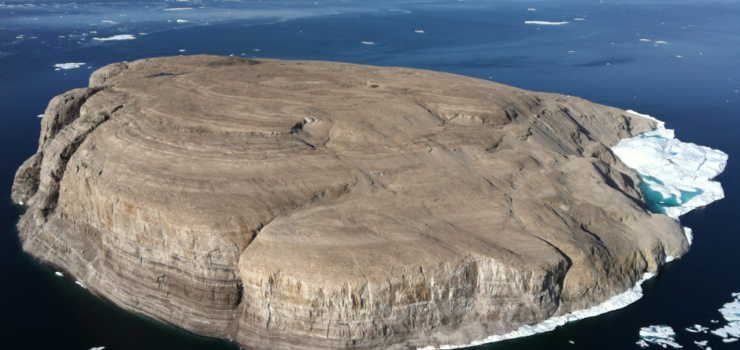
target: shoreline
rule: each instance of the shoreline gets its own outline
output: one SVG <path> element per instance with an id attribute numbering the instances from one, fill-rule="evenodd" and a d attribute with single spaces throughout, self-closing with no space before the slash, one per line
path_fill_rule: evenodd
<path id="1" fill-rule="evenodd" d="M 660 174 L 648 171 L 644 173 L 635 169 L 646 170 L 645 165 L 658 163 L 655 158 L 656 154 L 645 156 L 643 144 L 631 145 L 632 141 L 639 141 L 651 138 L 664 140 L 664 151 L 669 145 L 688 152 L 700 150 L 711 155 L 705 158 L 696 169 L 696 173 L 700 173 L 705 164 L 717 172 L 709 172 L 703 176 L 695 176 L 699 179 L 690 183 L 694 185 L 704 185 L 701 194 L 684 202 L 679 201 L 677 206 L 666 206 L 664 214 L 674 219 L 680 223 L 679 217 L 684 214 L 696 208 L 707 205 L 725 197 L 719 182 L 709 180 L 720 174 L 725 168 L 727 156 L 724 152 L 691 143 L 685 143 L 675 139 L 673 129 L 665 129 L 665 123 L 651 116 L 628 110 L 626 112 L 657 122 L 657 126 L 653 131 L 647 132 L 628 139 L 622 139 L 618 145 L 610 148 L 623 163 L 635 171 L 643 182 L 647 183 L 650 189 L 654 190 L 651 185 L 662 185 L 671 180 L 675 180 L 671 172 Z M 430 346 L 420 348 L 416 350 L 441 350 L 465 348 L 530 336 L 551 331 L 568 323 L 597 316 L 621 309 L 639 300 L 643 295 L 641 285 L 658 274 L 648 272 L 631 288 L 591 308 L 576 311 L 560 316 L 552 317 L 533 325 L 525 325 L 511 332 L 501 335 L 493 335 L 481 340 L 477 340 L 465 345 L 442 345 L 438 347 Z M 687 189 L 685 184 L 676 184 L 672 192 L 659 190 L 655 191 L 664 196 L 669 195 L 673 192 Z M 693 241 L 693 232 L 691 228 L 682 226 L 685 236 L 690 246 Z M 663 161 L 678 154 L 669 151 L 657 154 Z M 668 255 L 665 259 L 664 264 L 674 261 L 676 257 Z M 643 177 L 643 173 L 649 177 L 659 181 L 649 180 Z M 674 166 L 679 167 L 684 164 L 671 162 Z M 624 152 L 630 147 L 633 152 Z M 661 164 L 652 168 L 660 168 Z"/>

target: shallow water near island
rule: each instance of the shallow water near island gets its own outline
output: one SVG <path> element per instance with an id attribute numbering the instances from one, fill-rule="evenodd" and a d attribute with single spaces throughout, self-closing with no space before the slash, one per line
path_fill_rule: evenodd
<path id="1" fill-rule="evenodd" d="M 722 320 L 718 309 L 740 290 L 740 266 L 736 259 L 740 246 L 738 203 L 740 196 L 740 169 L 733 160 L 740 151 L 738 107 L 740 103 L 740 68 L 736 63 L 740 48 L 740 3 L 717 1 L 626 1 L 615 2 L 557 1 L 393 1 L 368 3 L 357 1 L 300 2 L 296 1 L 184 1 L 180 2 L 140 0 L 98 4 L 0 1 L 0 141 L 0 184 L 5 204 L 0 213 L 0 322 L 4 325 L 0 348 L 78 350 L 101 346 L 112 349 L 238 349 L 233 343 L 199 337 L 119 309 L 89 294 L 69 279 L 55 276 L 53 271 L 38 264 L 21 251 L 14 225 L 23 209 L 12 205 L 9 198 L 14 170 L 37 149 L 40 115 L 53 96 L 86 85 L 90 73 L 106 64 L 155 56 L 204 53 L 248 57 L 319 60 L 429 69 L 476 77 L 527 89 L 573 95 L 604 104 L 648 114 L 666 122 L 680 140 L 722 150 L 731 156 L 726 170 L 718 177 L 727 198 L 682 216 L 682 224 L 694 230 L 694 243 L 687 255 L 667 265 L 658 276 L 643 283 L 644 298 L 622 310 L 566 325 L 548 333 L 477 347 L 481 349 L 636 349 L 639 328 L 663 323 L 676 329 L 678 343 L 691 348 L 694 340 L 708 340 L 712 349 L 737 348 L 737 344 L 724 344 L 716 336 L 682 331 L 698 323 L 712 328 L 711 320 Z M 54 64 L 86 63 L 78 68 L 55 70 Z M 561 25 L 528 24 L 524 21 L 569 22 Z M 100 41 L 118 35 L 131 35 L 135 39 Z M 164 11 L 173 8 L 192 8 L 188 10 Z"/>

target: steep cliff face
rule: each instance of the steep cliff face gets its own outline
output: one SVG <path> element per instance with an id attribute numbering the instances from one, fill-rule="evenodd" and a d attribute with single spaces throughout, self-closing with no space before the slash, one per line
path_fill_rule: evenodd
<path id="1" fill-rule="evenodd" d="M 12 199 L 30 206 L 18 225 L 24 249 L 39 260 L 67 271 L 97 294 L 129 310 L 139 312 L 199 334 L 232 339 L 245 348 L 270 349 L 406 348 L 442 344 L 461 344 L 597 304 L 628 289 L 645 272 L 657 271 L 667 255 L 680 256 L 689 248 L 679 226 L 669 218 L 646 211 L 634 175 L 608 149 L 620 140 L 654 128 L 653 121 L 574 97 L 526 91 L 486 81 L 430 71 L 321 62 L 240 59 L 234 57 L 192 56 L 150 59 L 104 67 L 92 75 L 89 88 L 73 90 L 52 100 L 43 119 L 39 151 L 18 169 Z"/>

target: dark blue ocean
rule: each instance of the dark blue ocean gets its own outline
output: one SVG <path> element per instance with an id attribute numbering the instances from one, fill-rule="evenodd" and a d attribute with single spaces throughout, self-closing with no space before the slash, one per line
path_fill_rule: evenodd
<path id="1" fill-rule="evenodd" d="M 399 66 L 444 71 L 498 82 L 522 88 L 577 96 L 600 103 L 651 115 L 666 122 L 679 139 L 722 150 L 731 156 L 725 172 L 717 178 L 725 188 L 726 198 L 682 217 L 682 224 L 694 229 L 695 242 L 686 256 L 667 265 L 656 278 L 644 283 L 644 298 L 624 309 L 567 325 L 549 333 L 485 346 L 478 349 L 637 349 L 639 327 L 663 324 L 674 327 L 677 341 L 691 350 L 694 340 L 707 340 L 713 349 L 740 349 L 740 343 L 724 343 L 715 335 L 689 333 L 682 329 L 698 323 L 715 329 L 725 323 L 717 310 L 740 288 L 740 163 L 735 161 L 740 152 L 740 1 L 671 1 L 653 0 L 631 1 L 551 1 L 417 0 L 386 1 L 334 0 L 221 1 L 209 0 L 177 1 L 146 0 L 42 1 L 0 0 L 0 158 L 0 349 L 84 350 L 104 345 L 106 350 L 131 349 L 180 350 L 193 349 L 238 349 L 233 343 L 199 337 L 116 308 L 34 261 L 21 250 L 15 225 L 23 210 L 9 201 L 14 171 L 37 149 L 41 115 L 52 97 L 74 88 L 86 86 L 91 72 L 107 64 L 156 56 L 205 53 L 246 57 L 336 61 L 385 66 Z M 55 70 L 55 63 L 86 63 L 77 69 Z M 93 40 L 127 34 L 135 37 L 129 40 Z M 525 21 L 569 22 L 561 25 L 525 24 Z"/>

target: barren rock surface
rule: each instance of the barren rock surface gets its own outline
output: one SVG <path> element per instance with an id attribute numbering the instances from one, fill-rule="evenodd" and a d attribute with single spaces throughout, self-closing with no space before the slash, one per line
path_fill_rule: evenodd
<path id="1" fill-rule="evenodd" d="M 620 140 L 656 127 L 653 121 L 574 97 L 527 91 L 473 78 L 415 69 L 374 67 L 338 63 L 243 59 L 234 57 L 194 56 L 149 59 L 106 66 L 92 75 L 89 88 L 73 90 L 52 100 L 43 119 L 39 150 L 17 172 L 12 199 L 30 206 L 18 225 L 24 249 L 38 259 L 68 272 L 97 294 L 118 305 L 199 334 L 230 339 L 249 349 L 381 349 L 464 343 L 594 305 L 628 289 L 645 272 L 658 270 L 667 255 L 680 256 L 689 248 L 678 224 L 667 216 L 648 213 L 636 185 L 638 178 L 607 150 Z"/>

